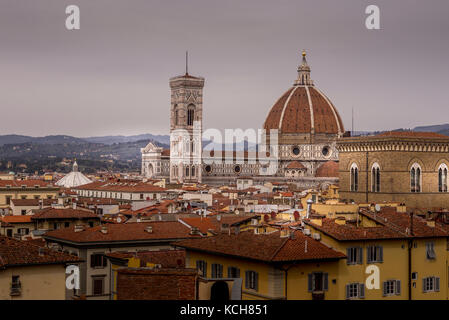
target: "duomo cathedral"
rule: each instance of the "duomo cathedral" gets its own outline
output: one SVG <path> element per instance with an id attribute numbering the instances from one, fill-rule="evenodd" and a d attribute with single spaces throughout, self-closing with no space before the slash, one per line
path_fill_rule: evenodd
<path id="1" fill-rule="evenodd" d="M 166 178 L 172 183 L 195 182 L 213 184 L 233 183 L 238 177 L 250 177 L 258 182 L 275 181 L 291 181 L 303 187 L 323 187 L 338 181 L 338 154 L 336 141 L 345 134 L 343 123 L 337 109 L 325 94 L 315 86 L 311 76 L 311 70 L 306 59 L 306 54 L 303 50 L 301 63 L 297 69 L 297 77 L 292 86 L 282 94 L 269 111 L 263 126 L 269 136 L 270 130 L 277 129 L 277 168 L 271 175 L 261 174 L 264 167 L 261 161 L 257 161 L 257 153 L 249 150 L 241 153 L 231 153 L 231 160 L 228 153 L 223 152 L 223 161 L 212 163 L 215 150 L 211 152 L 203 152 L 202 132 L 203 128 L 203 91 L 205 79 L 189 75 L 187 71 L 182 75 L 170 79 L 171 96 L 170 117 L 170 149 L 163 149 L 150 142 L 146 147 L 141 149 L 142 157 L 142 175 L 147 178 Z"/>

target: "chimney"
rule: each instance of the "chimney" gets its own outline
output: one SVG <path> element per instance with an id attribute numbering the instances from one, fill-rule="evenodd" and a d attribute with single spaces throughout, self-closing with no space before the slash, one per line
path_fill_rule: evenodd
<path id="1" fill-rule="evenodd" d="M 314 200 L 310 199 L 308 200 L 307 201 L 307 207 L 306 218 L 308 219 L 310 215 L 313 202 L 313 201 Z"/>
<path id="2" fill-rule="evenodd" d="M 107 226 L 103 225 L 101 228 L 101 232 L 104 234 L 107 234 L 108 233 L 108 229 Z"/>
<path id="3" fill-rule="evenodd" d="M 75 225 L 74 230 L 75 232 L 79 232 L 84 231 L 84 226 L 82 225 Z"/>
<path id="4" fill-rule="evenodd" d="M 76 202 L 72 202 L 72 207 L 75 211 L 77 209 L 77 205 Z"/>
<path id="5" fill-rule="evenodd" d="M 147 226 L 145 229 L 146 232 L 151 233 L 153 232 L 152 226 Z"/>
<path id="6" fill-rule="evenodd" d="M 58 205 L 63 206 L 64 204 L 64 199 L 62 198 L 58 198 Z"/>
<path id="7" fill-rule="evenodd" d="M 435 221 L 433 220 L 428 219 L 427 221 L 426 219 L 427 226 L 431 227 L 435 227 Z"/>
<path id="8" fill-rule="evenodd" d="M 43 209 L 43 199 L 39 199 L 39 209 Z"/>
<path id="9" fill-rule="evenodd" d="M 140 223 L 141 221 L 141 215 L 139 212 L 137 215 L 137 222 Z"/>
<path id="10" fill-rule="evenodd" d="M 343 217 L 337 217 L 334 221 L 336 224 L 341 225 L 345 225 L 346 223 L 346 219 Z"/>

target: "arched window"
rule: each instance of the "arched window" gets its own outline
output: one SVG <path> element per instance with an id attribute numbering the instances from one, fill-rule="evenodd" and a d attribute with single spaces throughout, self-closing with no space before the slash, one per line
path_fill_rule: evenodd
<path id="1" fill-rule="evenodd" d="M 354 162 L 351 166 L 350 173 L 350 190 L 353 191 L 358 191 L 358 174 L 359 174 L 357 165 Z"/>
<path id="2" fill-rule="evenodd" d="M 187 119 L 187 124 L 188 126 L 192 126 L 194 121 L 195 110 L 195 106 L 192 104 L 188 106 Z"/>
<path id="3" fill-rule="evenodd" d="M 377 162 L 372 165 L 371 176 L 371 184 L 372 186 L 371 191 L 374 192 L 380 192 L 380 168 L 378 163 Z"/>
<path id="4" fill-rule="evenodd" d="M 191 176 L 194 177 L 195 177 L 196 173 L 195 175 L 195 166 L 192 166 L 191 169 Z"/>
<path id="5" fill-rule="evenodd" d="M 446 164 L 441 164 L 438 170 L 439 192 L 448 192 L 448 168 Z"/>
<path id="6" fill-rule="evenodd" d="M 174 113 L 175 121 L 175 125 L 179 125 L 179 111 L 177 107 L 177 104 L 175 104 L 174 107 Z"/>
<path id="7" fill-rule="evenodd" d="M 414 163 L 411 168 L 410 171 L 410 178 L 411 192 L 421 192 L 421 168 L 418 163 Z"/>

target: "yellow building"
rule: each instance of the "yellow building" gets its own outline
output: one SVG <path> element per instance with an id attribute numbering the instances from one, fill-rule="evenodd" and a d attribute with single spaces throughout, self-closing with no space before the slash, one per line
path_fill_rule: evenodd
<path id="1" fill-rule="evenodd" d="M 409 214 L 397 212 L 395 208 L 383 208 L 378 213 L 362 209 L 355 219 L 313 217 L 305 222 L 305 232 L 322 241 L 335 250 L 346 253 L 347 257 L 346 261 L 340 261 L 338 269 L 339 293 L 339 298 L 356 299 L 391 299 L 410 300 L 435 299 L 441 300 L 448 298 L 447 285 L 447 240 L 448 233 L 439 225 L 414 216 L 412 220 Z M 377 286 L 369 288 L 368 282 L 373 285 L 377 283 L 367 280 L 373 272 L 378 275 Z"/>
<path id="2" fill-rule="evenodd" d="M 59 191 L 59 187 L 52 186 L 48 181 L 38 180 L 0 180 L 0 209 L 9 207 L 12 199 L 50 199 L 57 198 Z"/>
<path id="3" fill-rule="evenodd" d="M 0 235 L 0 300 L 62 300 L 66 299 L 66 281 L 65 266 L 69 264 L 78 264 L 81 260 L 77 257 L 48 249 L 39 247 L 26 241 L 21 241 L 6 237 Z"/>
<path id="4" fill-rule="evenodd" d="M 186 249 L 186 267 L 198 269 L 202 277 L 206 279 L 223 279 L 242 278 L 242 299 L 310 299 L 337 298 L 338 291 L 336 286 L 332 284 L 332 280 L 338 276 L 338 261 L 346 256 L 342 253 L 336 251 L 298 231 L 287 232 L 275 231 L 265 234 L 256 234 L 253 230 L 237 233 L 222 233 L 216 236 L 200 239 L 193 239 L 177 242 L 175 245 Z M 317 290 L 311 290 L 313 285 Z"/>

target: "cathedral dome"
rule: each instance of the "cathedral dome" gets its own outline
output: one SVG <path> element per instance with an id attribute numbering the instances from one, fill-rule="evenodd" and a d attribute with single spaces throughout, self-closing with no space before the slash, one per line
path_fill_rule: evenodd
<path id="1" fill-rule="evenodd" d="M 310 77 L 310 69 L 305 58 L 306 54 L 303 52 L 302 64 L 298 68 L 298 77 L 293 86 L 286 91 L 277 101 L 271 109 L 264 123 L 264 129 L 268 130 L 273 129 L 278 129 L 280 133 L 295 134 L 293 133 L 329 134 L 342 135 L 344 132 L 344 126 L 336 108 L 332 103 L 319 89 L 315 87 Z"/>

